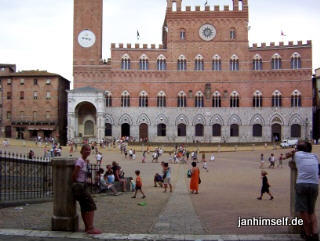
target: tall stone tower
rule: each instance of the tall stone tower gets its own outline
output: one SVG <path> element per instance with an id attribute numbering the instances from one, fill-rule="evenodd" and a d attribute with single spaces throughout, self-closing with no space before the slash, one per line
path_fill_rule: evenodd
<path id="1" fill-rule="evenodd" d="M 73 50 L 74 81 L 74 86 L 77 87 L 77 79 L 82 76 L 78 76 L 74 73 L 82 66 L 98 65 L 101 61 L 102 55 L 102 38 L 103 4 L 103 0 L 74 0 L 74 27 Z"/>

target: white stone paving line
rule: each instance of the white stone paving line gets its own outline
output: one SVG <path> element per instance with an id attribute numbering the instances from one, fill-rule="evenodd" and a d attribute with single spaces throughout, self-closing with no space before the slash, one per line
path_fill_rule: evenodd
<path id="1" fill-rule="evenodd" d="M 9 236 L 18 236 L 50 238 L 67 238 L 74 239 L 111 240 L 150 240 L 167 241 L 171 240 L 188 241 L 222 241 L 226 240 L 231 241 L 244 241 L 248 240 L 253 241 L 253 240 L 257 241 L 261 240 L 270 241 L 302 241 L 302 239 L 297 235 L 276 234 L 272 235 L 271 234 L 265 235 L 172 235 L 150 234 L 118 234 L 106 233 L 98 235 L 90 235 L 83 233 L 60 232 L 48 231 L 25 230 L 7 229 L 0 229 L 0 235 Z"/>

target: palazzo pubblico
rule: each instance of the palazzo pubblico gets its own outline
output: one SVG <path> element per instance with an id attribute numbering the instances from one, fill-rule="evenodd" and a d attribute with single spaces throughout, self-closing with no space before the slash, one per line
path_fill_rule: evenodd
<path id="1" fill-rule="evenodd" d="M 312 42 L 266 43 L 249 45 L 248 36 L 248 0 L 233 0 L 233 6 L 205 6 L 205 10 L 198 6 L 182 8 L 182 0 L 167 0 L 167 7 L 162 30 L 162 45 L 150 44 L 111 44 L 111 60 L 102 61 L 102 34 L 103 0 L 74 0 L 74 49 L 73 53 L 74 89 L 68 92 L 68 139 L 83 138 L 94 138 L 98 139 L 129 136 L 137 140 L 146 139 L 153 142 L 192 142 L 196 141 L 216 143 L 267 142 L 290 138 L 309 138 L 312 127 Z"/>

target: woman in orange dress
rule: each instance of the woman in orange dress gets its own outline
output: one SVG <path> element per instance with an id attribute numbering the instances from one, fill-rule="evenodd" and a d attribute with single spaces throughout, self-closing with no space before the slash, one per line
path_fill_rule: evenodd
<path id="1" fill-rule="evenodd" d="M 192 175 L 191 176 L 190 184 L 190 188 L 192 195 L 195 191 L 195 194 L 198 194 L 199 184 L 200 175 L 200 171 L 198 167 L 196 167 L 196 162 L 192 162 L 192 166 L 193 168 L 191 170 Z"/>

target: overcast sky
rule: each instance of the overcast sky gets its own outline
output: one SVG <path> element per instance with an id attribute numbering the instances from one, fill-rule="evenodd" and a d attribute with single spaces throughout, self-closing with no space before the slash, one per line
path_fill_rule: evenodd
<path id="1" fill-rule="evenodd" d="M 0 0 L 0 63 L 6 63 L 17 64 L 17 70 L 40 69 L 59 74 L 70 80 L 73 80 L 72 73 L 73 14 L 73 0 Z M 320 19 L 319 15 L 320 9 L 320 0 L 249 0 L 249 24 L 251 28 L 249 32 L 249 39 L 250 43 L 308 40 L 313 40 L 313 68 L 320 68 Z M 136 32 L 138 28 L 141 37 L 139 43 L 156 44 L 161 44 L 161 31 L 166 9 L 166 0 L 104 0 L 103 50 L 103 58 L 108 59 L 110 55 L 110 43 L 137 43 Z M 203 9 L 205 0 L 183 0 L 183 6 L 189 5 L 193 6 L 200 5 Z M 232 0 L 208 0 L 208 5 L 232 5 Z M 288 37 L 281 37 L 282 29 Z"/>

